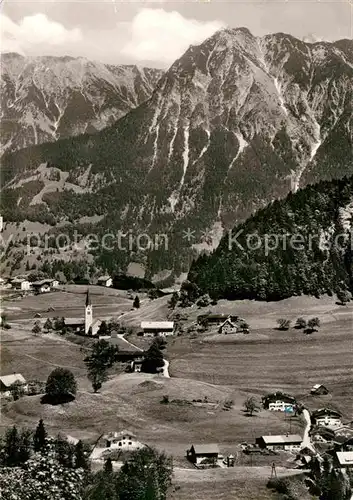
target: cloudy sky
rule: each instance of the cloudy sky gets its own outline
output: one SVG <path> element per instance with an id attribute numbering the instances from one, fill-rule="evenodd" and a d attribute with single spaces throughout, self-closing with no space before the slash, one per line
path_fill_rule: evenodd
<path id="1" fill-rule="evenodd" d="M 26 55 L 62 55 L 81 56 L 109 63 L 133 63 L 164 67 L 168 66 L 187 49 L 190 44 L 197 44 L 224 26 L 238 27 L 246 26 L 257 36 L 273 32 L 286 32 L 301 38 L 310 36 L 314 39 L 334 40 L 341 38 L 352 38 L 353 12 L 353 0 L 261 0 L 257 1 L 243 0 L 199 0 L 144 2 L 109 0 L 68 0 L 64 1 L 44 0 L 37 2 L 22 0 L 3 0 L 1 6 L 1 48 L 3 52 L 14 51 Z"/>

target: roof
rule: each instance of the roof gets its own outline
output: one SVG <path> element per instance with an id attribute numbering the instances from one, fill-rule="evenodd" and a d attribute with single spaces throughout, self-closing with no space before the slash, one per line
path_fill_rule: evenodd
<path id="1" fill-rule="evenodd" d="M 59 437 L 64 440 L 65 440 L 69 443 L 75 445 L 79 442 L 79 439 L 76 438 L 70 435 L 66 435 L 61 433 L 59 433 Z"/>
<path id="2" fill-rule="evenodd" d="M 340 464 L 341 465 L 353 465 L 353 451 L 348 451 L 344 452 L 338 452 L 336 453 L 338 461 Z"/>
<path id="3" fill-rule="evenodd" d="M 17 277 L 15 278 L 14 278 L 10 281 L 13 283 L 21 283 L 25 281 L 29 281 L 28 280 L 27 278 Z"/>
<path id="4" fill-rule="evenodd" d="M 194 450 L 196 455 L 211 454 L 219 454 L 220 452 L 218 444 L 200 444 L 196 445 L 193 445 Z"/>
<path id="5" fill-rule="evenodd" d="M 35 281 L 31 283 L 33 287 L 34 286 L 41 286 L 45 284 L 49 284 L 53 283 L 54 280 L 52 279 L 43 279 L 41 280 Z"/>
<path id="6" fill-rule="evenodd" d="M 180 287 L 177 288 L 173 287 L 166 287 L 168 288 L 164 288 L 160 289 L 160 293 L 161 292 L 164 294 L 172 294 L 176 292 L 178 292 L 180 291 Z"/>
<path id="7" fill-rule="evenodd" d="M 318 390 L 319 388 L 323 388 L 327 390 L 327 388 L 322 384 L 315 384 L 312 388 L 312 390 Z"/>
<path id="8" fill-rule="evenodd" d="M 236 326 L 230 319 L 231 318 L 227 318 L 220 326 L 220 328 L 224 326 L 227 322 L 228 323 L 233 327 L 237 327 Z"/>
<path id="9" fill-rule="evenodd" d="M 174 327 L 174 322 L 168 321 L 144 321 L 146 322 L 141 322 L 141 328 L 144 329 L 173 329 Z"/>
<path id="10" fill-rule="evenodd" d="M 98 278 L 98 281 L 106 281 L 110 279 L 111 279 L 111 277 L 107 275 L 106 276 L 102 276 Z"/>
<path id="11" fill-rule="evenodd" d="M 105 439 L 110 440 L 114 439 L 118 439 L 122 437 L 127 435 L 132 437 L 136 437 L 136 435 L 132 432 L 128 430 L 124 430 L 116 432 L 111 432 L 105 435 L 104 438 Z"/>
<path id="12" fill-rule="evenodd" d="M 285 444 L 296 443 L 300 443 L 302 442 L 302 438 L 300 435 L 296 434 L 297 435 L 279 435 L 261 436 L 261 437 L 264 441 L 267 444 Z"/>
<path id="13" fill-rule="evenodd" d="M 80 325 L 85 323 L 84 319 L 80 317 L 81 318 L 66 318 L 64 319 L 66 327 L 67 326 Z"/>
<path id="14" fill-rule="evenodd" d="M 342 415 L 342 414 L 335 410 L 328 408 L 321 408 L 323 409 L 319 409 L 313 412 L 312 415 L 313 418 L 317 418 L 321 416 L 330 415 L 336 417 L 341 417 Z"/>
<path id="15" fill-rule="evenodd" d="M 9 387 L 13 384 L 13 383 L 18 382 L 25 384 L 26 382 L 25 378 L 22 375 L 18 373 L 16 374 L 14 374 L 2 376 L 0 377 L 0 381 L 2 382 L 4 386 Z"/>

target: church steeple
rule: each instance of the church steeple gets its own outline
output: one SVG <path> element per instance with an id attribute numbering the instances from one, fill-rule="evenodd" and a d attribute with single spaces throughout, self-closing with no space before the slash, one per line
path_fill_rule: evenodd
<path id="1" fill-rule="evenodd" d="M 92 305 L 91 302 L 90 298 L 89 289 L 87 289 L 86 296 L 86 304 L 85 302 L 86 307 Z"/>
<path id="2" fill-rule="evenodd" d="M 86 293 L 85 312 L 85 332 L 86 336 L 88 334 L 93 323 L 93 309 L 92 304 L 90 298 L 89 290 L 88 288 Z"/>

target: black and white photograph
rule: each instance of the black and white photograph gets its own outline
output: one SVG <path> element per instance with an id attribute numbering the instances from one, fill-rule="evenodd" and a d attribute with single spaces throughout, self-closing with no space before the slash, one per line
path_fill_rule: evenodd
<path id="1" fill-rule="evenodd" d="M 3 500 L 353 500 L 353 0 L 1 0 L 0 7 L 1 90 L 0 125 L 0 495 Z"/>

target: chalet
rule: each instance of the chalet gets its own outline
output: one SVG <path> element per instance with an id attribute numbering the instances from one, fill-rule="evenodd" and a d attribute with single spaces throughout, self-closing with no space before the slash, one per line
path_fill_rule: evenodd
<path id="1" fill-rule="evenodd" d="M 195 464 L 200 464 L 205 461 L 210 462 L 216 463 L 219 457 L 220 453 L 219 448 L 217 444 L 206 444 L 204 445 L 192 445 L 190 449 L 187 452 L 187 457 L 189 461 Z"/>
<path id="2" fill-rule="evenodd" d="M 98 278 L 97 284 L 100 286 L 111 287 L 112 285 L 112 278 L 109 276 L 102 276 Z"/>
<path id="3" fill-rule="evenodd" d="M 262 436 L 256 439 L 256 443 L 261 449 L 265 448 L 274 450 L 296 451 L 300 450 L 302 443 L 302 437 L 299 435 L 291 435 L 288 434 L 284 435 L 278 435 Z"/>
<path id="4" fill-rule="evenodd" d="M 141 322 L 141 328 L 143 332 L 143 336 L 147 337 L 168 336 L 173 335 L 175 331 L 175 326 L 174 322 L 168 321 L 154 321 L 149 322 Z"/>
<path id="5" fill-rule="evenodd" d="M 145 447 L 142 443 L 138 441 L 134 433 L 127 430 L 122 430 L 124 431 L 110 433 L 102 437 L 104 438 L 106 444 L 106 448 L 117 449 L 124 451 L 130 451 L 139 449 Z"/>
<path id="6" fill-rule="evenodd" d="M 32 282 L 31 285 L 33 289 L 36 293 L 46 293 L 51 291 L 52 289 L 52 284 L 54 280 L 50 279 L 42 279 L 44 280 L 40 280 Z"/>
<path id="7" fill-rule="evenodd" d="M 279 411 L 283 412 L 290 413 L 295 411 L 295 405 L 292 403 L 288 403 L 282 400 L 275 400 L 277 401 L 270 402 L 267 408 L 271 411 Z"/>
<path id="8" fill-rule="evenodd" d="M 325 426 L 330 428 L 334 428 L 341 427 L 342 423 L 341 419 L 342 415 L 337 411 L 328 408 L 324 408 L 313 412 L 311 416 L 312 421 L 314 425 L 321 426 Z"/>
<path id="9" fill-rule="evenodd" d="M 264 409 L 270 409 L 270 403 L 271 405 L 272 412 L 274 410 L 281 411 L 285 411 L 286 406 L 292 405 L 294 407 L 296 403 L 295 398 L 287 394 L 277 391 L 278 392 L 268 394 L 262 398 L 262 401 Z"/>
<path id="10" fill-rule="evenodd" d="M 320 384 L 315 384 L 312 388 L 310 392 L 311 395 L 325 395 L 329 394 L 329 391 L 324 385 Z"/>
<path id="11" fill-rule="evenodd" d="M 239 320 L 239 316 L 235 315 L 217 314 L 210 313 L 206 313 L 206 314 L 199 315 L 197 318 L 197 323 L 200 325 L 214 325 L 219 326 L 223 324 L 228 318 L 233 323 Z"/>
<path id="12" fill-rule="evenodd" d="M 131 362 L 130 367 L 132 372 L 141 372 L 143 362 L 143 358 L 139 358 L 132 361 Z"/>
<path id="13" fill-rule="evenodd" d="M 218 332 L 221 334 L 232 334 L 237 333 L 237 326 L 229 319 L 231 318 L 227 318 L 220 326 Z"/>
<path id="14" fill-rule="evenodd" d="M 31 286 L 31 284 L 28 280 L 28 279 L 20 277 L 16 277 L 11 280 L 11 284 L 13 288 L 17 290 L 26 291 L 30 290 Z"/>
<path id="15" fill-rule="evenodd" d="M 342 469 L 353 469 L 353 451 L 341 451 L 336 453 L 336 460 L 335 460 L 338 467 Z"/>
<path id="16" fill-rule="evenodd" d="M 11 386 L 15 383 L 18 383 L 22 385 L 24 390 L 26 391 L 28 387 L 25 378 L 19 373 L 15 373 L 13 374 L 2 376 L 0 378 L 0 392 L 4 395 L 10 395 L 10 391 L 9 390 Z"/>

